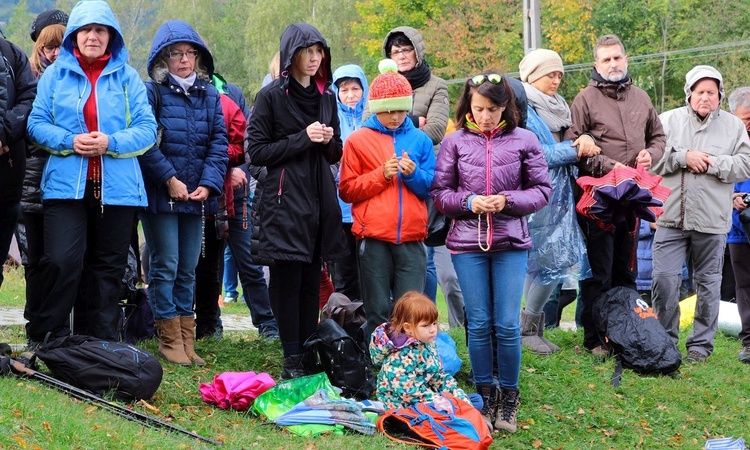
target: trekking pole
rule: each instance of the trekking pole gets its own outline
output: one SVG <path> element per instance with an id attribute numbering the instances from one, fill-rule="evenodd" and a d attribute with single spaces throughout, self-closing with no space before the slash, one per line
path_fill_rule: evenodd
<path id="1" fill-rule="evenodd" d="M 131 421 L 153 428 L 162 428 L 174 432 L 186 435 L 192 438 L 214 445 L 222 445 L 222 443 L 202 436 L 156 418 L 130 409 L 118 404 L 108 401 L 103 398 L 84 390 L 34 370 L 26 366 L 22 363 L 6 357 L 1 357 L 4 360 L 8 359 L 11 367 L 14 373 L 33 379 L 40 381 L 41 383 L 49 385 L 78 399 L 95 405 Z M 4 365 L 0 363 L 0 367 Z"/>

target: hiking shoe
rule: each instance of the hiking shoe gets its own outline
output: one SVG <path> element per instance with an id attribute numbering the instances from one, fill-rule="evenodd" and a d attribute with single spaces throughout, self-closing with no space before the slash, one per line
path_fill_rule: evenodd
<path id="1" fill-rule="evenodd" d="M 500 400 L 497 409 L 497 417 L 494 423 L 494 427 L 498 430 L 503 430 L 514 434 L 517 430 L 517 413 L 520 400 L 519 392 L 517 389 L 501 388 Z"/>
<path id="2" fill-rule="evenodd" d="M 738 356 L 738 360 L 741 362 L 750 364 L 750 346 L 744 346 L 742 351 L 740 352 Z"/>
<path id="3" fill-rule="evenodd" d="M 706 356 L 699 352 L 694 350 L 690 350 L 685 360 L 694 364 L 700 363 L 704 363 L 707 359 L 707 356 Z"/>

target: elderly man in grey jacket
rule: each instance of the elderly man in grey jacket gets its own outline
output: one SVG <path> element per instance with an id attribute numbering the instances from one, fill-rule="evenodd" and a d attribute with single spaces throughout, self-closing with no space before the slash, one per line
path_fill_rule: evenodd
<path id="1" fill-rule="evenodd" d="M 683 260 L 689 255 L 692 264 L 697 297 L 693 330 L 686 340 L 687 360 L 693 362 L 704 362 L 712 353 L 714 346 L 714 336 L 717 329 L 723 259 L 726 237 L 731 225 L 733 183 L 750 178 L 750 142 L 742 120 L 719 108 L 724 95 L 722 75 L 712 66 L 699 65 L 687 72 L 685 85 L 686 105 L 659 115 L 667 137 L 667 144 L 663 158 L 651 167 L 651 171 L 664 177 L 662 184 L 672 190 L 664 206 L 664 212 L 658 221 L 653 247 L 653 304 L 660 321 L 672 338 L 677 344 L 679 329 L 679 291 Z"/>

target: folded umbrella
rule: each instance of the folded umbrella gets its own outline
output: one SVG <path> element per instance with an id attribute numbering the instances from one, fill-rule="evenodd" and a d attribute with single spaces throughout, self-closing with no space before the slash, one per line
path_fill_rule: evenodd
<path id="1" fill-rule="evenodd" d="M 203 399 L 206 403 L 212 404 L 222 409 L 233 409 L 239 411 L 245 411 L 259 395 L 268 390 L 276 384 L 274 380 L 266 373 L 255 374 L 254 372 L 224 372 L 215 376 L 212 384 L 205 383 L 201 383 L 199 388 Z"/>
<path id="2" fill-rule="evenodd" d="M 661 208 L 669 195 L 672 191 L 660 184 L 662 177 L 649 174 L 643 167 L 636 168 L 625 167 L 613 169 L 603 177 L 598 178 L 587 176 L 578 178 L 577 183 L 584 191 L 575 208 L 580 214 L 595 220 L 598 226 L 605 230 L 613 230 L 617 224 L 623 222 L 631 222 L 637 217 L 653 222 L 664 212 Z"/>

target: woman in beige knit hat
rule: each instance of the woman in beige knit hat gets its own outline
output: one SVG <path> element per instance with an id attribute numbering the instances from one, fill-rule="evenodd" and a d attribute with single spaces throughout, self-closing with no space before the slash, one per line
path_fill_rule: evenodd
<path id="1" fill-rule="evenodd" d="M 522 346 L 537 354 L 548 355 L 561 349 L 544 337 L 544 305 L 557 286 L 570 277 L 578 279 L 590 276 L 585 244 L 577 221 L 571 180 L 577 176 L 576 162 L 582 157 L 588 157 L 572 146 L 572 141 L 561 141 L 564 131 L 571 126 L 571 114 L 565 99 L 557 93 L 564 71 L 562 59 L 555 51 L 544 49 L 537 49 L 526 55 L 519 65 L 520 77 L 526 91 L 528 102 L 527 128 L 535 133 L 540 140 L 549 168 L 550 181 L 553 189 L 548 205 L 543 209 L 529 217 L 528 222 L 533 245 L 529 255 L 527 275 L 524 288 L 525 306 L 521 314 L 521 326 Z"/>

